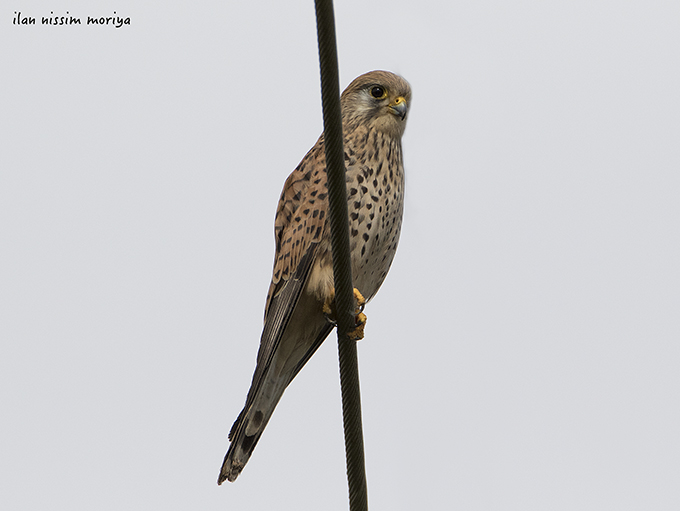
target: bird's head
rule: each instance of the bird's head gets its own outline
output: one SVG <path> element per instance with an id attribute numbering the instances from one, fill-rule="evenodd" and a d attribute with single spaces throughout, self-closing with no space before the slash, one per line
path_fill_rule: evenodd
<path id="1" fill-rule="evenodd" d="M 400 137 L 404 132 L 408 110 L 411 102 L 411 90 L 408 82 L 398 75 L 385 71 L 373 71 L 358 77 L 346 88 L 341 97 L 344 124 L 349 127 L 358 124 L 367 124 L 370 128 L 385 132 L 391 135 Z"/>

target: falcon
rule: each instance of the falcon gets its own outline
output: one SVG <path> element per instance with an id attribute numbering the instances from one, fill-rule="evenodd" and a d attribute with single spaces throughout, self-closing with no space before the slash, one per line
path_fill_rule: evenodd
<path id="1" fill-rule="evenodd" d="M 245 405 L 232 427 L 229 436 L 230 443 L 218 479 L 218 485 L 227 480 L 234 482 L 248 461 L 285 389 L 334 328 L 334 285 L 328 209 L 328 193 L 323 134 L 287 179 L 279 201 L 275 219 L 275 255 L 272 279 L 266 301 L 264 323 L 255 371 Z M 350 237 L 351 268 L 357 306 L 354 339 L 362 338 L 366 317 L 361 311 L 363 305 L 374 297 L 386 276 L 395 254 L 401 230 L 404 199 L 404 173 L 401 141 L 411 100 L 410 85 L 401 77 L 388 71 L 373 71 L 357 77 L 341 95 L 341 101 Z"/>

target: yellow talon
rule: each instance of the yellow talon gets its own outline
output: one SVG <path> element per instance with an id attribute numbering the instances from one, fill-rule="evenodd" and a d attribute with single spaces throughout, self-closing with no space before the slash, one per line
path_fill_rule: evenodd
<path id="1" fill-rule="evenodd" d="M 367 319 L 366 315 L 359 311 L 355 318 L 355 322 L 356 326 L 354 330 L 350 331 L 348 334 L 348 339 L 357 341 L 364 338 L 364 329 Z"/>
<path id="2" fill-rule="evenodd" d="M 354 288 L 353 292 L 357 307 L 355 310 L 355 329 L 348 333 L 349 338 L 352 340 L 361 340 L 364 336 L 364 329 L 367 318 L 363 311 L 366 302 L 365 299 L 358 289 Z M 335 292 L 333 288 L 329 297 L 325 301 L 322 308 L 323 313 L 331 323 L 335 324 Z"/>
<path id="3" fill-rule="evenodd" d="M 358 312 L 364 311 L 363 310 L 366 302 L 364 297 L 363 296 L 357 288 L 353 289 L 355 299 L 358 307 Z"/>

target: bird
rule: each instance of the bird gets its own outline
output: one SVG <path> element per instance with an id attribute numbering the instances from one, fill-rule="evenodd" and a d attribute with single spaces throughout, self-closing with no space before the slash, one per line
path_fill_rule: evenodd
<path id="1" fill-rule="evenodd" d="M 217 482 L 235 481 L 250 458 L 252 453 L 286 388 L 334 328 L 334 292 L 332 258 L 328 212 L 328 194 L 323 133 L 285 182 L 275 216 L 275 255 L 271 282 L 266 300 L 264 322 L 255 370 L 245 404 L 228 435 L 230 442 Z M 366 318 L 361 311 L 363 305 L 374 297 L 384 280 L 394 258 L 401 230 L 404 204 L 404 167 L 401 141 L 411 103 L 411 89 L 409 83 L 399 75 L 387 71 L 375 70 L 359 76 L 348 85 L 341 95 L 345 171 L 349 219 L 351 267 L 356 303 L 356 328 L 351 338 L 362 339 Z"/>

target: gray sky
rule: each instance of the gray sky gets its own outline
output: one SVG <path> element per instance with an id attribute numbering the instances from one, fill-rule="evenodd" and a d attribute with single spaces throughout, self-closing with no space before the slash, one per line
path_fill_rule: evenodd
<path id="1" fill-rule="evenodd" d="M 677 510 L 680 506 L 680 93 L 680 4 L 674 1 L 370 2 L 336 1 L 341 87 L 372 68 L 395 71 L 411 82 L 414 98 L 404 142 L 407 177 L 405 224 L 395 263 L 380 293 L 367 308 L 368 328 L 359 348 L 370 509 L 561 510 Z M 231 425 L 243 404 L 253 371 L 273 253 L 273 216 L 284 180 L 320 134 L 322 125 L 313 2 L 154 2 L 60 1 L 5 2 L 1 11 L 0 150 L 0 481 L 0 508 L 15 510 L 348 509 L 335 333 L 288 389 L 244 472 L 235 484 L 215 485 Z M 130 16 L 130 26 L 40 26 L 41 15 L 77 16 Z M 39 18 L 36 26 L 13 26 L 14 10 Z"/>

